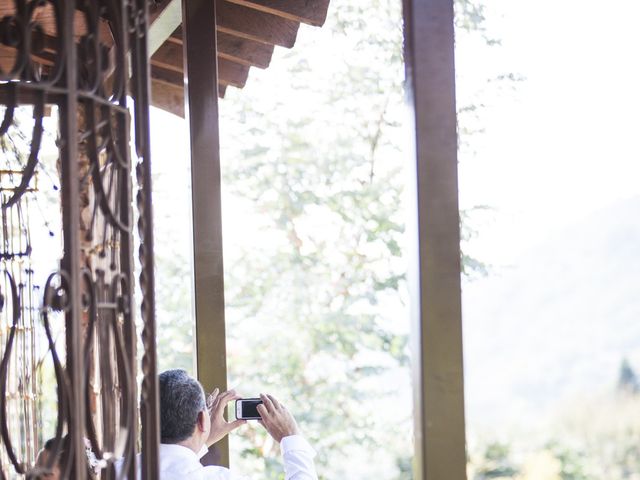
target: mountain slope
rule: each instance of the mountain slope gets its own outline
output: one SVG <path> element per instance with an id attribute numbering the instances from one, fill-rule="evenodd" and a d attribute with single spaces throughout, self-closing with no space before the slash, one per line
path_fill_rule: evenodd
<path id="1" fill-rule="evenodd" d="M 627 356 L 633 365 L 640 365 L 640 198 L 635 198 L 615 205 L 548 237 L 547 241 L 523 255 L 515 266 L 491 272 L 489 277 L 465 285 L 463 296 L 467 412 L 470 425 L 502 425 L 535 421 L 571 399 L 597 394 L 614 386 L 622 358 Z"/>

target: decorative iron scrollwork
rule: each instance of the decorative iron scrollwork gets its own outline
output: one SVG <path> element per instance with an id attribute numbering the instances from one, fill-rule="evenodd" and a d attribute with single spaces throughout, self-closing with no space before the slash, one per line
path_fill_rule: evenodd
<path id="1" fill-rule="evenodd" d="M 0 20 L 0 44 L 15 49 L 15 58 L 12 66 L 8 71 L 0 66 L 0 80 L 19 80 L 23 82 L 34 82 L 54 85 L 61 81 L 64 61 L 61 55 L 55 54 L 62 51 L 59 40 L 56 45 L 55 34 L 63 31 L 62 1 L 31 0 L 33 1 L 16 0 L 14 14 L 6 15 Z M 48 17 L 52 18 L 47 33 L 44 25 L 35 18 L 35 14 L 43 10 L 48 10 Z M 45 58 L 50 65 L 46 80 L 41 76 L 42 66 L 36 60 Z"/>
<path id="2" fill-rule="evenodd" d="M 35 479 L 52 468 L 59 455 L 64 478 L 84 479 L 90 466 L 80 450 L 85 438 L 98 462 L 91 466 L 106 478 L 115 478 L 114 460 L 122 456 L 122 476 L 134 476 L 137 435 L 136 332 L 133 303 L 135 219 L 138 223 L 141 301 L 142 377 L 141 395 L 143 472 L 151 479 L 157 469 L 158 411 L 153 285 L 153 254 L 149 136 L 149 70 L 146 47 L 147 23 L 147 0 L 14 0 L 14 10 L 0 19 L 0 45 L 15 53 L 11 61 L 0 60 L 0 104 L 6 107 L 0 117 L 0 139 L 16 126 L 18 112 L 24 104 L 31 106 L 33 123 L 29 131 L 28 155 L 11 172 L 17 180 L 0 196 L 2 212 L 12 212 L 28 197 L 39 194 L 32 187 L 43 166 L 41 157 L 46 118 L 58 119 L 60 156 L 55 168 L 61 190 L 60 215 L 65 248 L 58 269 L 44 281 L 38 310 L 42 321 L 35 327 L 43 338 L 53 369 L 57 392 L 57 421 L 49 464 L 33 468 L 33 458 L 21 458 L 14 447 L 17 443 L 7 423 L 6 386 L 14 374 L 10 366 L 21 313 L 28 303 L 10 269 L 4 273 L 8 287 L 0 308 L 18 315 L 11 325 L 6 341 L 0 341 L 0 449 L 5 449 L 13 473 Z M 136 217 L 131 203 L 133 187 L 129 124 L 131 97 L 135 125 Z M 52 327 L 52 318 L 63 318 L 65 356 L 60 354 L 61 344 Z M 15 251 L 9 256 L 0 256 L 2 263 L 21 261 Z M 0 480 L 8 472 L 0 457 Z M 131 76 L 127 55 L 131 55 Z M 77 419 L 74 412 L 85 412 Z"/>

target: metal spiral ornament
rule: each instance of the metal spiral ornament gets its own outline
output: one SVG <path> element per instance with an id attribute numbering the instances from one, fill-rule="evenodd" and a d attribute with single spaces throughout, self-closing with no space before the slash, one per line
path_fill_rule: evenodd
<path id="1" fill-rule="evenodd" d="M 149 136 L 149 76 L 146 46 L 147 24 L 147 0 L 14 0 L 14 9 L 0 19 L 0 45 L 15 53 L 11 59 L 0 58 L 0 144 L 16 131 L 24 137 L 25 148 L 16 164 L 6 168 L 0 164 L 0 193 L 3 239 L 0 251 L 4 280 L 0 282 L 0 314 L 10 317 L 0 335 L 0 478 L 40 478 L 58 464 L 64 478 L 116 478 L 115 460 L 123 458 L 120 477 L 135 477 L 138 431 L 136 378 L 141 371 L 142 469 L 147 478 L 157 478 L 158 409 L 153 284 L 153 254 Z M 54 432 L 42 432 L 37 420 L 42 394 L 37 371 L 49 368 L 56 392 Z M 142 363 L 139 367 L 135 351 L 138 338 L 134 315 L 134 223 L 138 224 L 140 264 Z M 44 256 L 59 257 L 55 268 L 28 263 L 42 254 L 29 239 L 51 237 L 64 241 L 64 248 Z M 59 153 L 52 165 L 43 160 L 42 151 L 49 135 L 47 128 L 61 134 L 56 140 Z M 133 102 L 136 154 L 135 181 L 132 176 L 129 102 Z M 50 435 L 54 439 L 47 464 L 34 466 L 35 455 Z M 19 407 L 28 414 L 11 415 L 16 408 L 11 392 L 20 390 L 30 390 Z M 41 178 L 53 180 L 53 192 L 36 187 Z M 20 122 L 26 108 L 31 115 L 29 122 Z M 49 197 L 56 197 L 57 206 L 51 210 Z M 136 188 L 136 209 L 130 199 Z M 42 278 L 43 270 L 55 272 Z M 26 366 L 21 374 L 15 365 Z M 47 211 L 38 217 L 33 211 Z"/>

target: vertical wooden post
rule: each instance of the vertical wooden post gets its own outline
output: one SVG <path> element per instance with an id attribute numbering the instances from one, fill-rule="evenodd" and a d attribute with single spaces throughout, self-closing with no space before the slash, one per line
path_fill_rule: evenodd
<path id="1" fill-rule="evenodd" d="M 410 273 L 414 307 L 412 320 L 413 332 L 415 423 L 415 459 L 414 478 L 422 480 L 460 480 L 466 478 L 461 309 L 459 223 L 457 173 L 457 149 L 455 89 L 453 0 L 404 0 L 406 81 L 409 104 L 413 110 L 415 123 L 415 205 L 417 209 L 413 218 L 415 230 L 414 271 Z"/>
<path id="2" fill-rule="evenodd" d="M 197 375 L 206 390 L 210 391 L 216 387 L 227 390 L 224 299 L 223 256 L 221 210 L 221 185 L 219 131 L 216 20 L 215 2 L 208 0 L 183 0 L 183 36 L 185 84 L 185 114 L 190 126 L 194 257 Z M 211 449 L 212 457 L 206 460 L 219 465 L 228 465 L 228 441 L 226 437 Z"/>

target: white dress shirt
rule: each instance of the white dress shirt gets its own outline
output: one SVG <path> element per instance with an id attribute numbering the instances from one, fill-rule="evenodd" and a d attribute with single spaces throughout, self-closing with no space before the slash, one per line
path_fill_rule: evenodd
<path id="1" fill-rule="evenodd" d="M 160 480 L 180 480 L 188 478 L 190 480 L 248 480 L 248 478 L 237 474 L 227 468 L 219 466 L 204 466 L 200 463 L 200 459 L 207 451 L 206 446 L 197 454 L 191 449 L 175 444 L 160 444 L 159 449 L 160 471 Z M 306 440 L 299 434 L 282 438 L 280 445 L 284 462 L 285 480 L 318 480 L 313 459 L 316 453 Z"/>

